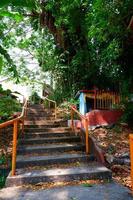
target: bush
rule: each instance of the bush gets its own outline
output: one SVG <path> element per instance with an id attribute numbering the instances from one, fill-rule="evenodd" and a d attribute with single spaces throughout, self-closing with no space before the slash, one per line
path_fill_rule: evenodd
<path id="1" fill-rule="evenodd" d="M 10 118 L 11 116 L 12 115 L 16 112 L 20 112 L 21 110 L 21 106 L 19 102 L 15 99 L 14 99 L 10 96 L 3 96 L 1 97 L 0 98 L 0 122 L 2 122 Z"/>
<path id="2" fill-rule="evenodd" d="M 130 125 L 128 126 L 133 126 L 133 102 L 127 102 L 125 105 L 124 113 L 122 119 L 122 121 L 127 123 Z"/>
<path id="3" fill-rule="evenodd" d="M 39 103 L 41 99 L 39 95 L 38 96 L 37 92 L 33 92 L 31 96 L 29 98 L 33 104 L 38 104 Z"/>

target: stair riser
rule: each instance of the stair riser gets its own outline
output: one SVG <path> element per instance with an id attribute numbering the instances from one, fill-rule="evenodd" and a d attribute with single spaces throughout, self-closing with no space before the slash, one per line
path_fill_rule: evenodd
<path id="1" fill-rule="evenodd" d="M 54 159 L 44 160 L 30 161 L 26 161 L 20 162 L 22 161 L 17 162 L 17 166 L 18 170 L 20 168 L 40 166 L 45 166 L 57 164 L 64 164 L 68 163 L 83 162 L 87 162 L 91 159 L 93 159 L 93 157 L 89 157 L 91 158 L 89 159 L 85 157 L 69 158 L 70 159 L 66 158 L 57 158 L 57 157 Z"/>
<path id="2" fill-rule="evenodd" d="M 71 129 L 67 128 L 66 130 L 64 126 L 64 129 L 61 129 L 61 127 L 51 127 L 53 128 L 44 126 L 44 128 L 25 128 L 24 130 L 25 134 L 26 132 L 29 133 L 35 133 L 36 131 L 36 133 L 40 132 L 44 132 L 48 133 L 53 132 L 58 132 L 58 131 L 63 133 L 65 131 L 71 131 Z M 52 129 L 54 128 L 59 128 L 59 131 L 58 129 L 56 130 Z"/>
<path id="3" fill-rule="evenodd" d="M 31 109 L 33 110 L 28 110 L 27 114 L 34 114 L 39 113 L 40 114 L 44 114 L 49 115 L 47 114 L 52 114 L 52 112 L 51 111 L 47 111 L 44 109 Z"/>
<path id="4" fill-rule="evenodd" d="M 44 148 L 40 149 L 30 149 L 26 150 L 22 149 L 18 149 L 18 154 L 21 155 L 31 154 L 31 155 L 35 153 L 40 154 L 46 153 L 57 152 L 62 152 L 77 151 L 82 151 L 86 148 L 82 147 L 79 146 L 79 147 L 78 147 L 78 146 L 76 147 L 64 147 L 56 148 L 42 149 Z"/>
<path id="5" fill-rule="evenodd" d="M 47 112 L 43 110 L 40 111 L 36 110 L 32 110 L 34 111 L 29 111 L 28 110 L 27 115 L 32 115 L 36 114 L 40 115 L 41 114 L 45 114 L 45 116 L 49 116 L 50 117 L 55 113 L 51 112 Z"/>
<path id="6" fill-rule="evenodd" d="M 43 117 L 37 117 L 31 116 L 33 117 L 27 117 L 27 121 L 32 121 L 33 122 L 41 120 L 55 120 L 55 117 L 45 117 L 47 116 Z"/>
<path id="7" fill-rule="evenodd" d="M 24 138 L 39 138 L 52 137 L 65 137 L 73 135 L 75 135 L 71 133 L 70 135 L 69 131 L 67 134 L 67 132 L 65 133 L 42 133 L 38 134 L 40 133 L 36 134 L 32 133 L 33 134 L 26 134 L 25 133 Z"/>
<path id="8" fill-rule="evenodd" d="M 29 132 L 31 133 L 38 132 L 36 133 L 41 132 L 49 132 L 51 131 L 47 129 L 52 128 L 61 128 L 59 126 L 55 125 L 52 126 L 48 125 L 44 125 L 44 127 L 42 128 L 25 128 L 24 130 L 25 134 L 26 132 L 30 133 Z M 62 132 L 63 132 L 63 131 L 62 130 Z"/>
<path id="9" fill-rule="evenodd" d="M 60 127 L 60 124 L 58 123 L 54 124 L 50 123 L 52 124 L 45 124 L 44 122 L 44 125 L 25 125 L 25 129 L 27 132 L 27 129 L 34 128 L 39 128 L 39 129 L 43 128 L 41 129 L 45 128 L 49 128 L 54 127 L 52 128 L 56 127 L 54 128 L 59 127 Z"/>
<path id="10" fill-rule="evenodd" d="M 69 142 L 69 143 L 72 142 L 76 142 L 74 143 L 79 142 L 80 142 L 80 138 L 76 137 L 78 138 L 56 138 L 54 139 L 50 138 L 43 140 L 45 139 L 41 140 L 43 139 L 34 140 L 36 141 L 31 140 L 27 141 L 25 140 L 20 142 L 21 145 L 26 145 L 31 144 L 29 145 L 35 144 L 39 144 L 52 143 Z"/>
<path id="11" fill-rule="evenodd" d="M 40 113 L 45 112 L 45 110 L 42 106 L 42 108 L 35 109 L 35 108 L 28 109 L 28 113 Z"/>
<path id="12" fill-rule="evenodd" d="M 41 177 L 37 176 L 39 177 L 29 178 L 31 177 L 17 178 L 18 177 L 14 178 L 10 177 L 7 179 L 6 186 L 8 187 L 24 185 L 29 184 L 36 184 L 42 182 L 44 183 L 55 182 L 53 183 L 58 182 L 69 182 L 75 180 L 75 181 L 78 180 L 76 181 L 85 180 L 98 180 L 96 179 L 104 180 L 102 179 L 107 180 L 111 180 L 112 177 L 111 172 L 99 172 L 101 173 L 97 172 L 99 173 L 90 173 L 86 174 L 86 173 L 81 174 L 67 175 L 50 176 L 49 177 L 43 176 L 45 177 Z"/>
<path id="13" fill-rule="evenodd" d="M 27 119 L 30 119 L 31 120 L 35 118 L 37 119 L 41 117 L 43 118 L 44 116 L 46 118 L 50 116 L 48 114 L 48 116 L 44 114 L 37 115 L 35 114 L 30 114 L 32 115 L 27 115 Z M 53 117 L 52 114 L 51 117 Z"/>

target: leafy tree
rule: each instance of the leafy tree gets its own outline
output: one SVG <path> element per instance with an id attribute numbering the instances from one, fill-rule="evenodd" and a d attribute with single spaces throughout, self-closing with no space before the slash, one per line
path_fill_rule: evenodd
<path id="1" fill-rule="evenodd" d="M 122 85 L 127 85 L 126 90 L 130 90 L 133 82 L 132 57 L 132 51 L 133 45 L 132 40 L 132 35 L 131 31 L 127 29 L 132 13 L 132 0 L 123 1 L 91 0 L 68 0 L 70 1 L 63 0 L 35 1 L 27 0 L 19 1 L 7 0 L 0 3 L 2 20 L 5 22 L 5 15 L 8 19 L 8 23 L 13 20 L 18 24 L 15 27 L 22 23 L 18 28 L 15 28 L 15 35 L 21 37 L 20 41 L 15 42 L 15 45 L 22 49 L 27 49 L 38 60 L 41 70 L 48 73 L 48 74 L 55 83 L 55 88 L 58 92 L 60 87 L 60 96 L 66 98 L 74 95 L 77 90 L 85 88 L 91 88 L 94 84 L 100 88 L 111 88 L 117 90 L 125 87 Z M 2 47 L 10 47 L 14 43 L 12 38 L 16 38 L 10 34 L 5 37 L 2 37 Z M 10 64 L 10 60 L 9 56 L 1 53 L 0 62 L 3 66 L 3 60 Z M 25 37 L 27 28 L 28 27 L 32 29 L 32 33 L 28 39 Z M 3 34 L 7 26 L 7 22 L 5 27 L 0 27 L 1 33 Z M 22 19 L 27 20 L 25 28 L 22 21 Z M 21 70 L 24 68 L 24 61 Z M 10 66 L 8 70 L 10 73 Z"/>

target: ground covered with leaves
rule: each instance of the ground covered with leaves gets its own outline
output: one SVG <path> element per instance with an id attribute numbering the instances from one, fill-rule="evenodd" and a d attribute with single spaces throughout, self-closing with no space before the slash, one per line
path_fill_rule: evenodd
<path id="1" fill-rule="evenodd" d="M 107 166 L 111 169 L 113 177 L 114 180 L 119 183 L 131 189 L 131 185 L 130 168 L 130 155 L 129 138 L 129 134 L 133 133 L 133 128 L 129 128 L 129 126 L 125 123 L 119 123 L 111 127 L 99 127 L 89 133 L 95 138 L 97 144 L 102 150 L 105 157 L 106 163 L 107 161 Z M 61 106 L 58 110 L 58 115 L 62 118 L 64 113 L 64 119 L 70 119 L 70 110 L 67 106 L 63 106 L 63 109 Z"/>
<path id="2" fill-rule="evenodd" d="M 115 125 L 115 126 L 111 128 L 98 128 L 91 132 L 91 133 L 96 140 L 98 145 L 103 151 L 105 158 L 108 164 L 107 165 L 112 171 L 113 175 L 113 179 L 121 184 L 130 188 L 131 188 L 130 168 L 130 154 L 129 149 L 130 151 L 129 142 L 129 134 L 133 133 L 133 130 L 130 128 L 125 124 L 124 124 Z"/>
<path id="3" fill-rule="evenodd" d="M 9 168 L 12 150 L 12 127 L 8 127 L 8 128 L 1 129 L 0 132 L 0 188 L 4 186 L 7 173 L 7 171 Z"/>

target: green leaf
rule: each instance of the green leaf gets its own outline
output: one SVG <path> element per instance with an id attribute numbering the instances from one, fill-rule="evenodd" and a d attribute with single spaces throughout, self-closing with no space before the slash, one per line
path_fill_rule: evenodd
<path id="1" fill-rule="evenodd" d="M 0 7 L 4 7 L 8 5 L 10 5 L 24 7 L 30 8 L 35 7 L 35 1 L 31 0 L 1 0 L 0 3 Z"/>
<path id="2" fill-rule="evenodd" d="M 0 16 L 7 17 L 11 18 L 17 21 L 18 22 L 20 22 L 23 18 L 24 17 L 20 14 L 16 12 L 13 13 L 13 12 L 6 11 L 0 10 Z"/>
<path id="3" fill-rule="evenodd" d="M 1 73 L 3 65 L 3 59 L 0 55 L 0 73 Z"/>
<path id="4" fill-rule="evenodd" d="M 5 0 L 3 1 L 4 0 L 0 1 L 0 7 L 2 7 L 7 6 L 10 2 L 11 4 L 11 0 Z"/>
<path id="5" fill-rule="evenodd" d="M 93 187 L 93 184 L 87 183 L 82 184 L 83 187 Z"/>

